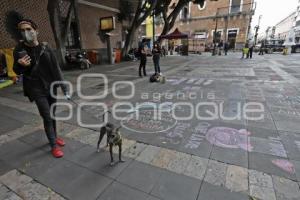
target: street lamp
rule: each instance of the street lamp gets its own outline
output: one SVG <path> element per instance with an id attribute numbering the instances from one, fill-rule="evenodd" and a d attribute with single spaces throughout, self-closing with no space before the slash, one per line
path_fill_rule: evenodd
<path id="1" fill-rule="evenodd" d="M 258 32 L 260 27 L 260 23 L 262 16 L 261 14 L 259 17 L 258 25 L 256 26 L 255 27 L 255 34 L 254 45 L 258 44 L 257 43 Z"/>
<path id="2" fill-rule="evenodd" d="M 213 37 L 214 48 L 213 49 L 212 56 L 216 55 L 216 41 L 217 33 L 218 21 L 218 17 L 219 9 L 221 8 L 217 8 L 217 10 L 215 18 L 216 21 L 214 34 Z"/>

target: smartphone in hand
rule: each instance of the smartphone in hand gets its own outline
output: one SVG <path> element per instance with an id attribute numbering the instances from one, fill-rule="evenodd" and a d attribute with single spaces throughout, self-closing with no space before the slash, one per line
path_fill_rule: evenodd
<path id="1" fill-rule="evenodd" d="M 19 58 L 22 58 L 26 56 L 27 55 L 28 55 L 27 51 L 23 50 L 19 52 L 18 53 Z"/>

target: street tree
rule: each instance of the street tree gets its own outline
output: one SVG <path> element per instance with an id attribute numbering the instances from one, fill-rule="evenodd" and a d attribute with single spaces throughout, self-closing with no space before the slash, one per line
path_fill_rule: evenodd
<path id="1" fill-rule="evenodd" d="M 75 8 L 76 5 L 78 0 L 70 0 L 70 3 L 65 23 L 62 23 L 61 19 L 61 15 L 59 5 L 60 0 L 48 0 L 48 4 L 47 9 L 50 21 L 51 26 L 53 33 L 56 45 L 58 59 L 61 66 L 64 67 L 66 66 L 66 62 L 65 58 L 66 52 L 66 46 L 65 46 L 67 39 L 68 34 L 70 30 L 70 27 Z"/>
<path id="2" fill-rule="evenodd" d="M 163 0 L 165 1 L 160 1 L 159 4 L 156 5 L 156 15 L 162 15 L 163 20 L 164 24 L 163 31 L 162 29 L 161 35 L 166 35 L 174 26 L 177 18 L 183 8 L 191 2 L 194 4 L 199 4 L 202 8 L 204 5 L 205 1 L 209 1 L 207 0 L 178 0 L 178 2 L 176 4 L 174 1 L 170 0 Z M 209 0 L 212 1 L 219 1 L 217 0 Z"/>
<path id="3" fill-rule="evenodd" d="M 133 19 L 129 28 L 127 31 L 124 48 L 122 50 L 122 56 L 124 57 L 128 51 L 131 45 L 136 32 L 136 31 L 139 27 L 146 19 L 148 17 L 151 15 L 158 2 L 158 1 L 162 1 L 164 0 L 138 0 L 136 5 L 134 5 L 135 10 Z"/>
<path id="4" fill-rule="evenodd" d="M 183 8 L 191 2 L 203 6 L 206 0 L 179 0 L 175 2 L 171 0 L 138 0 L 137 5 L 133 5 L 135 11 L 133 19 L 131 21 L 131 25 L 127 32 L 125 43 L 122 53 L 123 56 L 125 56 L 129 49 L 132 43 L 136 31 L 141 24 L 151 15 L 159 16 L 162 15 L 164 24 L 163 32 L 162 30 L 161 35 L 165 35 L 173 28 L 177 18 Z M 132 7 L 128 6 L 122 6 L 121 12 L 121 16 L 130 16 L 132 13 Z M 123 2 L 129 0 L 122 0 Z M 216 0 L 209 0 L 212 1 L 218 1 Z"/>

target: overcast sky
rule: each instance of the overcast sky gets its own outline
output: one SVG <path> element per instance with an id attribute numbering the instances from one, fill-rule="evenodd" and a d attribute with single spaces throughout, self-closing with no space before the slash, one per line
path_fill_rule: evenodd
<path id="1" fill-rule="evenodd" d="M 261 28 L 259 32 L 264 32 L 268 26 L 273 26 L 275 25 L 290 14 L 296 10 L 298 0 L 256 0 L 257 4 L 255 15 L 252 22 L 252 27 L 257 26 L 258 22 L 259 15 L 262 15 L 261 23 L 260 26 Z"/>

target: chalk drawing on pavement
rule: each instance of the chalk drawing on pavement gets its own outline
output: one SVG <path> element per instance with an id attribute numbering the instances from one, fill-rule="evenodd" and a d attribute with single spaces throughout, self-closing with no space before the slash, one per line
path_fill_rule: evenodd
<path id="1" fill-rule="evenodd" d="M 156 113 L 154 110 L 139 110 L 139 111 L 131 113 L 124 119 L 121 122 L 122 127 L 126 128 L 127 130 L 139 133 L 155 133 L 164 132 L 169 130 L 176 126 L 177 122 L 177 120 L 173 118 L 171 113 L 167 112 L 161 112 L 161 114 L 159 118 L 155 117 Z"/>
<path id="2" fill-rule="evenodd" d="M 282 159 L 274 159 L 276 160 L 272 160 L 272 163 L 279 168 L 291 174 L 294 174 L 295 172 L 295 168 L 294 166 L 290 161 Z"/>
<path id="3" fill-rule="evenodd" d="M 244 129 L 240 129 L 240 130 L 232 128 L 226 127 L 214 127 L 210 129 L 209 129 L 206 135 L 206 139 L 212 144 L 221 147 L 235 149 L 242 149 L 246 151 L 252 151 L 253 148 L 248 139 L 248 136 L 252 134 L 251 133 Z"/>

